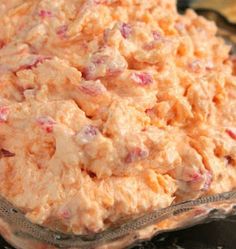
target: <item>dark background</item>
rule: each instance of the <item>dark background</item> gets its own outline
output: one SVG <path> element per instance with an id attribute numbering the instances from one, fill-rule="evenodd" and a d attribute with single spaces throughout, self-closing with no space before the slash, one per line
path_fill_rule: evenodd
<path id="1" fill-rule="evenodd" d="M 236 216 L 233 216 L 224 220 L 212 222 L 212 223 L 200 225 L 184 230 L 170 233 L 158 236 L 154 238 L 148 242 L 141 243 L 132 249 L 236 249 Z M 0 249 L 14 249 L 9 245 L 0 237 Z M 178 7 L 182 10 L 187 7 L 187 4 L 192 1 L 180 0 Z"/>

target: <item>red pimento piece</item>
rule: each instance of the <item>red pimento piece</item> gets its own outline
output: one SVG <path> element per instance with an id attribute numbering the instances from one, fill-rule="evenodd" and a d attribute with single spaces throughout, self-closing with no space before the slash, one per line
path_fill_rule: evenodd
<path id="1" fill-rule="evenodd" d="M 93 76 L 93 75 L 95 71 L 95 67 L 93 64 L 92 66 L 90 65 L 86 67 L 85 67 L 82 72 L 82 75 L 84 79 L 88 80 L 92 80 L 96 78 L 96 77 Z"/>
<path id="2" fill-rule="evenodd" d="M 15 155 L 16 154 L 2 148 L 1 150 L 0 148 L 0 158 L 9 157 L 14 157 Z"/>
<path id="3" fill-rule="evenodd" d="M 153 79 L 151 75 L 149 73 L 145 72 L 140 72 L 142 73 L 132 73 L 131 78 L 131 79 L 139 85 L 141 86 L 145 86 L 149 85 L 153 83 Z"/>
<path id="4" fill-rule="evenodd" d="M 0 107 L 0 123 L 2 123 L 7 122 L 9 114 L 9 108 L 5 106 L 1 106 L 3 107 Z"/>
<path id="5" fill-rule="evenodd" d="M 129 36 L 130 36 L 132 32 L 132 28 L 130 24 L 124 23 L 123 23 L 120 28 L 120 31 L 122 35 L 125 39 L 129 38 Z"/>
<path id="6" fill-rule="evenodd" d="M 97 127 L 96 127 L 92 125 L 88 125 L 84 130 L 84 134 L 87 136 L 92 137 L 96 136 L 98 134 L 98 130 Z"/>
<path id="7" fill-rule="evenodd" d="M 153 108 L 149 108 L 145 110 L 145 113 L 148 115 L 152 115 L 154 113 L 154 109 Z"/>
<path id="8" fill-rule="evenodd" d="M 62 38 L 64 38 L 66 35 L 66 33 L 68 29 L 68 25 L 64 24 L 66 25 L 63 25 L 57 28 L 56 33 L 56 34 Z"/>
<path id="9" fill-rule="evenodd" d="M 236 129 L 235 128 L 233 129 L 226 129 L 226 133 L 233 139 L 236 140 Z"/>
<path id="10" fill-rule="evenodd" d="M 213 179 L 212 173 L 208 171 L 209 172 L 206 172 L 204 176 L 205 176 L 205 180 L 204 185 L 202 189 L 203 191 L 207 191 L 209 189 L 212 182 L 212 177 Z"/>
<path id="11" fill-rule="evenodd" d="M 31 63 L 20 66 L 19 70 L 18 68 L 17 71 L 22 70 L 32 70 L 30 69 L 34 68 L 38 66 L 38 64 L 42 63 L 46 60 L 51 59 L 51 57 L 49 56 L 39 56 L 33 60 L 32 61 Z"/>
<path id="12" fill-rule="evenodd" d="M 92 59 L 92 62 L 97 65 L 99 65 L 104 64 L 107 60 L 108 62 L 109 56 L 103 55 L 104 56 L 99 56 Z"/>
<path id="13" fill-rule="evenodd" d="M 147 158 L 149 154 L 147 150 L 142 150 L 142 149 L 138 147 L 136 148 L 135 148 L 129 152 L 125 158 L 125 163 L 127 163 L 127 164 L 135 162 L 135 161 L 140 160 Z"/>
<path id="14" fill-rule="evenodd" d="M 37 122 L 44 131 L 48 133 L 52 133 L 54 125 L 56 124 L 55 120 L 48 116 L 43 116 L 45 117 L 39 117 L 37 120 Z"/>
<path id="15" fill-rule="evenodd" d="M 162 37 L 162 35 L 157 31 L 153 31 L 152 34 L 155 41 L 159 41 Z"/>
<path id="16" fill-rule="evenodd" d="M 71 217 L 71 211 L 70 213 L 69 209 L 65 208 L 61 208 L 63 209 L 59 210 L 58 214 L 60 218 L 61 217 L 63 219 L 70 219 Z"/>
<path id="17" fill-rule="evenodd" d="M 77 138 L 80 143 L 86 144 L 90 142 L 97 136 L 99 132 L 98 128 L 92 125 L 88 125 L 88 126 L 83 127 L 81 131 L 77 134 Z"/>
<path id="18" fill-rule="evenodd" d="M 202 180 L 203 179 L 203 175 L 200 173 L 196 172 L 196 173 L 189 176 L 191 178 L 191 182 L 198 182 Z"/>
<path id="19" fill-rule="evenodd" d="M 52 12 L 47 10 L 40 10 L 38 15 L 42 18 L 51 17 L 52 17 Z"/>
<path id="20" fill-rule="evenodd" d="M 84 94 L 89 95 L 93 97 L 99 96 L 99 95 L 103 94 L 106 90 L 104 86 L 100 83 L 97 83 L 96 81 L 94 82 L 86 82 L 85 84 L 81 84 L 79 87 L 79 90 Z"/>
<path id="21" fill-rule="evenodd" d="M 46 60 L 51 59 L 51 57 L 49 56 L 40 56 L 30 65 L 28 65 L 28 69 L 32 69 L 33 67 L 37 67 L 38 64 L 42 63 Z"/>

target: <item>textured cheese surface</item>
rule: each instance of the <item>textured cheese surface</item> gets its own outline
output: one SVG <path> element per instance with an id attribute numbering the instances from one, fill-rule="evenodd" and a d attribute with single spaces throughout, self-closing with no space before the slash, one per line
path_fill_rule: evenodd
<path id="1" fill-rule="evenodd" d="M 81 233 L 101 231 L 124 217 L 167 206 L 175 202 L 196 198 L 203 195 L 231 190 L 236 184 L 236 81 L 233 63 L 229 54 L 230 49 L 221 38 L 216 37 L 216 26 L 191 11 L 182 16 L 177 13 L 175 0 L 155 0 L 1 0 L 0 7 L 0 194 L 24 211 L 27 217 L 33 222 L 68 232 Z"/>

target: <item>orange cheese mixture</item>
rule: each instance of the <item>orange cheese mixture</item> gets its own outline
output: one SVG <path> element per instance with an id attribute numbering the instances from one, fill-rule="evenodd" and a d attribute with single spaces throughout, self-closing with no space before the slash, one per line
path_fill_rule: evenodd
<path id="1" fill-rule="evenodd" d="M 214 23 L 210 22 L 190 11 L 183 15 L 178 15 L 175 0 L 54 0 L 2 0 L 0 4 L 0 90 L 0 194 L 24 211 L 26 215 L 32 222 L 59 229 L 65 232 L 81 233 L 101 231 L 125 216 L 139 214 L 149 210 L 166 207 L 175 202 L 196 198 L 203 195 L 231 190 L 236 187 L 236 79 L 229 47 L 216 34 L 217 29 Z"/>

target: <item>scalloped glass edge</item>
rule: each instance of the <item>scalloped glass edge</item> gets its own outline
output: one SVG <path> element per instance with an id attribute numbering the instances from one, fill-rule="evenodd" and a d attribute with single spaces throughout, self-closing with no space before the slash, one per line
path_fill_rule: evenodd
<path id="1" fill-rule="evenodd" d="M 135 217 L 120 225 L 97 234 L 85 236 L 66 234 L 55 232 L 47 228 L 34 224 L 27 220 L 22 212 L 14 207 L 4 198 L 0 197 L 0 233 L 6 241 L 17 249 L 56 249 L 60 248 L 69 249 L 107 249 L 130 248 L 143 241 L 149 240 L 153 237 L 164 233 L 184 229 L 198 224 L 207 223 L 216 220 L 223 219 L 229 216 L 236 214 L 236 190 L 213 195 L 205 196 L 195 200 L 190 200 L 145 214 L 139 217 Z M 229 42 L 229 35 L 219 30 L 217 33 Z"/>
<path id="2" fill-rule="evenodd" d="M 182 202 L 174 205 L 135 217 L 116 227 L 110 228 L 100 233 L 88 235 L 79 235 L 65 234 L 53 231 L 47 228 L 34 224 L 27 220 L 22 212 L 14 207 L 4 198 L 0 198 L 0 232 L 7 241 L 18 249 L 55 249 L 59 248 L 76 249 L 90 249 L 94 248 L 103 249 L 107 248 L 112 249 L 129 247 L 129 248 L 142 241 L 151 239 L 152 237 L 162 233 L 178 230 L 193 226 L 197 224 L 209 222 L 215 220 L 222 219 L 236 214 L 236 190 L 202 197 L 198 199 Z"/>

